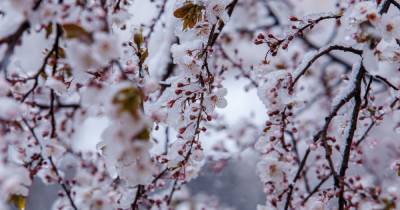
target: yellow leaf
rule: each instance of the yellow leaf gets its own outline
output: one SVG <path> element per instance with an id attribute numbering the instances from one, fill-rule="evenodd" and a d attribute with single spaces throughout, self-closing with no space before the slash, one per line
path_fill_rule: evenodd
<path id="1" fill-rule="evenodd" d="M 112 102 L 120 107 L 119 108 L 119 114 L 126 112 L 130 113 L 135 119 L 138 119 L 139 115 L 139 111 L 142 105 L 142 102 L 143 94 L 140 89 L 133 87 L 128 87 L 119 91 L 113 98 Z"/>
<path id="2" fill-rule="evenodd" d="M 134 42 L 137 46 L 141 46 L 141 45 L 144 41 L 144 40 L 143 36 L 141 32 L 138 32 L 134 33 Z"/>
<path id="3" fill-rule="evenodd" d="M 174 11 L 174 16 L 177 18 L 182 19 L 183 23 L 183 29 L 181 30 L 185 30 L 189 28 L 193 28 L 196 24 L 197 23 L 202 20 L 202 11 L 204 8 L 203 6 L 194 4 L 190 2 L 186 2 L 183 6 L 179 8 Z"/>
<path id="4" fill-rule="evenodd" d="M 60 47 L 59 46 L 58 55 L 60 58 L 66 58 L 66 54 L 64 48 Z"/>
<path id="5" fill-rule="evenodd" d="M 18 210 L 25 210 L 26 202 L 26 200 L 24 196 L 18 195 L 12 195 L 10 199 L 10 202 L 16 206 Z"/>
<path id="6" fill-rule="evenodd" d="M 76 24 L 70 23 L 66 23 L 68 24 L 63 24 L 62 26 L 65 33 L 64 33 L 66 38 L 68 39 L 72 39 L 76 38 L 81 39 L 87 41 L 91 40 L 91 34 L 85 30 L 85 29 L 80 26 Z"/>
<path id="7" fill-rule="evenodd" d="M 150 133 L 148 129 L 146 128 L 145 128 L 135 137 L 138 138 L 140 140 L 149 140 L 150 136 Z"/>
<path id="8" fill-rule="evenodd" d="M 177 18 L 184 18 L 190 11 L 190 9 L 194 6 L 193 3 L 189 2 L 187 3 L 183 6 L 179 8 L 174 11 L 174 16 Z"/>

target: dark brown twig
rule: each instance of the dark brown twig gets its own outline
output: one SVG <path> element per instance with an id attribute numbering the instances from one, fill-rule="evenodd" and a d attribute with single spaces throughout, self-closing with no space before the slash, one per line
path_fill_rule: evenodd
<path id="1" fill-rule="evenodd" d="M 346 140 L 346 146 L 345 148 L 341 166 L 339 173 L 340 181 L 339 202 L 338 200 L 339 210 L 343 210 L 345 206 L 344 190 L 344 186 L 346 170 L 347 170 L 350 158 L 351 148 L 353 144 L 353 139 L 355 132 L 357 128 L 358 116 L 361 109 L 361 102 L 362 104 L 361 95 L 361 90 L 362 80 L 365 74 L 365 69 L 363 65 L 361 65 L 360 69 L 355 79 L 354 100 L 355 102 L 354 107 L 352 113 L 351 122 L 350 126 Z"/>

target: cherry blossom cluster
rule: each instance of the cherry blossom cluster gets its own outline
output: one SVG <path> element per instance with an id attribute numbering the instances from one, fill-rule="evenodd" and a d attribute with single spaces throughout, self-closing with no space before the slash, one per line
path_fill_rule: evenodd
<path id="1" fill-rule="evenodd" d="M 26 209 L 26 198 L 35 193 L 33 183 L 38 180 L 46 185 L 57 185 L 60 190 L 51 208 L 55 210 L 189 209 L 230 209 L 211 194 L 192 194 L 185 184 L 195 179 L 204 171 L 222 172 L 231 160 L 245 157 L 246 150 L 258 157 L 253 169 L 260 179 L 258 185 L 265 194 L 265 201 L 256 209 L 340 209 L 400 209 L 400 145 L 397 141 L 400 129 L 400 4 L 395 0 L 339 0 L 330 12 L 300 11 L 301 1 L 237 0 L 156 0 L 145 3 L 153 7 L 150 21 L 142 20 L 132 9 L 143 4 L 133 0 L 1 0 L 0 8 L 0 209 L 7 209 L 13 204 L 19 209 Z M 252 115 L 235 123 L 228 122 L 220 111 L 228 106 L 227 95 L 232 93 L 225 83 L 245 81 L 245 92 L 255 93 L 254 102 L 261 102 L 266 111 L 261 114 L 266 120 L 261 124 L 255 122 Z M 101 118 L 108 122 L 95 149 L 87 151 L 81 148 L 79 135 L 86 120 Z M 254 107 L 242 107 L 247 111 Z"/>
<path id="2" fill-rule="evenodd" d="M 386 119 L 385 115 L 396 113 L 398 108 L 399 81 L 395 78 L 398 73 L 399 64 L 394 55 L 399 43 L 396 18 L 400 17 L 397 2 L 393 1 L 376 2 L 372 1 L 344 1 L 337 5 L 337 12 L 309 15 L 304 18 L 289 16 L 290 31 L 284 29 L 280 32 L 259 33 L 255 39 L 255 44 L 266 44 L 268 49 L 267 56 L 263 62 L 264 69 L 261 76 L 267 83 L 258 87 L 258 94 L 268 110 L 269 119 L 264 130 L 264 134 L 258 141 L 255 147 L 263 153 L 257 166 L 258 174 L 263 182 L 267 200 L 267 204 L 259 209 L 391 209 L 398 208 L 398 186 L 371 167 L 371 161 L 397 161 L 398 145 L 388 136 L 396 136 L 396 120 L 392 122 L 392 129 L 376 140 L 377 148 L 391 147 L 395 155 L 372 155 L 368 145 L 369 134 Z M 335 30 L 325 46 L 319 47 L 305 34 L 329 19 L 333 19 Z M 291 61 L 279 66 L 275 63 L 283 58 L 280 56 L 294 56 Z M 343 51 L 350 59 L 344 58 L 333 51 Z M 391 175 L 394 181 L 396 176 L 395 162 Z M 295 49 L 296 44 L 306 49 Z M 387 136 L 391 140 L 384 141 L 383 136 Z M 299 52 L 305 55 L 299 57 Z"/>
<path id="3" fill-rule="evenodd" d="M 2 141 L 1 168 L 1 208 L 5 209 L 9 201 L 22 209 L 32 181 L 37 176 L 45 183 L 60 185 L 59 199 L 54 202 L 53 209 L 165 209 L 172 205 L 173 194 L 185 183 L 197 175 L 203 163 L 203 149 L 199 139 L 201 133 L 207 130 L 201 123 L 213 120 L 215 108 L 226 107 L 225 91 L 208 63 L 212 54 L 212 47 L 232 13 L 237 1 L 186 1 L 171 3 L 164 1 L 159 4 L 159 13 L 148 28 L 131 28 L 127 21 L 131 18 L 129 7 L 133 2 L 124 0 L 72 1 L 39 0 L 19 1 L 1 1 L 2 25 L 8 31 L 2 31 L 0 38 L 1 77 L 1 137 Z M 160 82 L 150 75 L 148 58 L 149 54 L 148 47 L 151 36 L 170 4 L 174 7 L 168 10 L 178 22 L 174 25 L 179 43 L 171 45 L 173 71 Z M 73 140 L 81 122 L 88 118 L 102 116 L 109 120 L 109 125 L 102 133 L 102 141 L 97 144 L 97 151 L 83 152 L 74 146 Z M 169 127 L 177 132 L 177 138 L 166 144 L 167 152 L 160 154 L 149 153 L 154 145 L 152 132 L 161 127 Z M 37 56 L 33 58 L 19 50 L 31 46 Z M 132 38 L 122 39 L 124 32 Z M 197 201 L 201 205 L 201 199 Z"/>

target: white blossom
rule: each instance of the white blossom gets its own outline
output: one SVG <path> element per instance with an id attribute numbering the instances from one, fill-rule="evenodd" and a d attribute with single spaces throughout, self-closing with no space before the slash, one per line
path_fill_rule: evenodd
<path id="1" fill-rule="evenodd" d="M 7 97 L 0 97 L 0 103 L 2 106 L 2 107 L 0 111 L 0 119 L 6 120 L 7 119 L 11 120 L 15 120 L 20 117 L 23 111 L 23 107 L 18 102 L 11 98 Z"/>
<path id="2" fill-rule="evenodd" d="M 207 9 L 207 11 L 211 11 L 207 14 L 208 20 L 209 22 L 213 24 L 217 22 L 217 20 L 221 20 L 222 22 L 227 23 L 229 20 L 229 16 L 227 13 L 226 7 L 229 3 L 229 1 L 225 0 L 210 0 L 212 1 L 208 1 L 206 5 Z"/>
<path id="3" fill-rule="evenodd" d="M 119 57 L 118 38 L 113 35 L 103 33 L 99 33 L 95 35 L 94 39 L 95 39 L 94 43 L 92 47 L 92 52 L 95 52 L 94 53 L 93 57 L 96 59 L 97 63 L 101 64 L 103 66 L 108 64 L 111 60 L 116 59 Z"/>
<path id="4" fill-rule="evenodd" d="M 377 23 L 377 28 L 382 35 L 383 39 L 387 41 L 389 41 L 392 39 L 399 39 L 400 37 L 400 15 L 394 16 L 387 14 L 383 14 L 380 20 L 381 21 L 378 25 Z"/>

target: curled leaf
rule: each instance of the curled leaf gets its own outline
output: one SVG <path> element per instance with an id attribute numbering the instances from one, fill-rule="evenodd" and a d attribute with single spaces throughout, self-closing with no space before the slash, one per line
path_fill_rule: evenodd
<path id="1" fill-rule="evenodd" d="M 134 42 L 137 46 L 141 46 L 144 41 L 144 39 L 141 31 L 139 32 L 135 32 L 134 35 Z"/>
<path id="2" fill-rule="evenodd" d="M 189 28 L 193 28 L 196 24 L 197 23 L 202 20 L 202 10 L 205 8 L 201 5 L 194 4 L 191 2 L 186 2 L 183 6 L 179 8 L 174 11 L 174 16 L 177 18 L 182 19 L 183 23 L 183 27 L 182 29 L 183 31 Z"/>

